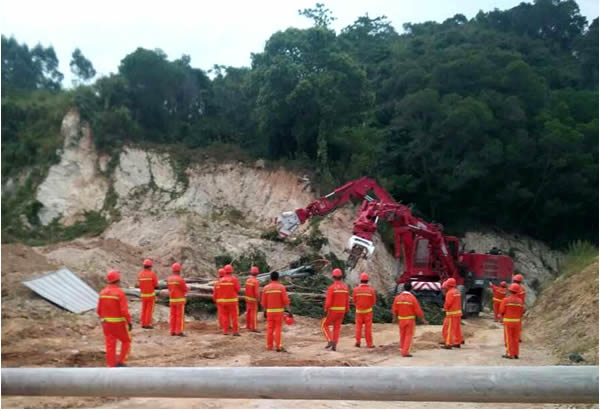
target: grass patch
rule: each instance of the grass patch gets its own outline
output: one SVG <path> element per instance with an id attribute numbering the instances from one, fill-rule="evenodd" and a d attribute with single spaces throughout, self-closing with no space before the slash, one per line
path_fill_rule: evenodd
<path id="1" fill-rule="evenodd" d="M 563 278 L 567 278 L 574 274 L 581 271 L 597 259 L 599 254 L 597 246 L 587 241 L 577 240 L 569 244 L 566 251 L 566 257 L 562 263 L 560 269 Z"/>

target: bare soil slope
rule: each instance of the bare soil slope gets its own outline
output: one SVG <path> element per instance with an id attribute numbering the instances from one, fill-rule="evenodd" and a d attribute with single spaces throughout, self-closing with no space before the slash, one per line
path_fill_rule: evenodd
<path id="1" fill-rule="evenodd" d="M 595 262 L 580 272 L 567 277 L 560 277 L 545 288 L 539 296 L 535 306 L 526 315 L 525 327 L 535 332 L 535 339 L 551 346 L 562 363 L 571 363 L 569 356 L 576 353 L 580 355 L 583 359 L 582 363 L 598 365 L 599 325 L 598 299 L 599 293 L 599 274 L 598 259 Z"/>

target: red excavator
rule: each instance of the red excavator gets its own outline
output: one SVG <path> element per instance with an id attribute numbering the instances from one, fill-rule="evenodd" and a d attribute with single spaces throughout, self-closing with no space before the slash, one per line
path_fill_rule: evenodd
<path id="1" fill-rule="evenodd" d="M 289 236 L 302 224 L 313 216 L 323 216 L 352 201 L 362 200 L 358 216 L 354 222 L 353 234 L 348 241 L 346 250 L 350 254 L 346 262 L 346 270 L 352 270 L 361 258 L 367 259 L 373 254 L 375 247 L 371 240 L 381 220 L 388 222 L 394 230 L 395 250 L 395 258 L 404 260 L 404 271 L 396 277 L 396 289 L 399 285 L 411 281 L 413 290 L 422 300 L 441 302 L 441 284 L 446 278 L 454 277 L 463 296 L 463 312 L 467 315 L 478 315 L 483 307 L 485 292 L 491 282 L 497 284 L 502 281 L 510 282 L 513 272 L 513 262 L 511 257 L 494 252 L 486 254 L 462 253 L 458 237 L 443 235 L 443 225 L 434 223 L 428 223 L 413 215 L 410 208 L 393 200 L 390 194 L 372 179 L 363 177 L 349 182 L 325 196 L 311 203 L 307 207 L 282 213 L 277 219 L 279 235 L 283 237 Z"/>

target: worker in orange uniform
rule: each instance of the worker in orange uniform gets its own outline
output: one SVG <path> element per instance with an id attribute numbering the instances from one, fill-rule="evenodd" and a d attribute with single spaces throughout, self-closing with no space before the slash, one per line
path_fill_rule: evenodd
<path id="1" fill-rule="evenodd" d="M 219 288 L 216 303 L 221 305 L 222 315 L 223 320 L 222 325 L 223 334 L 227 335 L 231 326 L 234 336 L 240 336 L 239 332 L 238 319 L 239 312 L 238 297 L 240 289 L 239 281 L 233 276 L 233 267 L 229 264 L 224 267 L 225 272 L 225 276 L 220 279 L 217 284 Z"/>
<path id="2" fill-rule="evenodd" d="M 505 297 L 507 292 L 506 285 L 507 285 L 505 281 L 501 281 L 500 286 L 497 286 L 490 282 L 490 287 L 493 292 L 493 305 L 494 319 L 497 323 L 500 319 L 500 315 L 499 311 L 500 305 L 502 301 Z"/>
<path id="3" fill-rule="evenodd" d="M 155 290 L 158 285 L 158 277 L 152 270 L 152 261 L 146 258 L 143 262 L 143 270 L 138 273 L 137 279 L 140 290 L 141 303 L 140 324 L 143 329 L 153 329 L 152 320 L 154 308 L 156 300 L 156 294 Z"/>
<path id="4" fill-rule="evenodd" d="M 245 286 L 246 319 L 246 329 L 247 329 L 253 332 L 259 332 L 257 328 L 257 321 L 258 303 L 260 300 L 260 285 L 257 276 L 259 273 L 258 267 L 254 266 L 250 269 L 251 275 L 246 281 Z"/>
<path id="5" fill-rule="evenodd" d="M 233 266 L 230 264 L 228 264 L 224 266 L 224 268 L 225 272 L 232 277 L 233 281 L 238 289 L 239 290 L 240 289 L 240 285 L 239 281 L 235 275 Z"/>
<path id="6" fill-rule="evenodd" d="M 502 358 L 519 359 L 519 347 L 521 328 L 522 316 L 525 310 L 525 306 L 519 295 L 521 288 L 518 284 L 514 283 L 509 286 L 510 295 L 505 298 L 501 303 L 500 312 L 503 319 L 506 353 Z"/>
<path id="7" fill-rule="evenodd" d="M 279 273 L 275 271 L 270 274 L 271 282 L 263 288 L 261 299 L 261 303 L 267 323 L 267 350 L 272 350 L 275 342 L 276 351 L 279 352 L 285 351 L 282 344 L 281 334 L 284 312 L 287 312 L 291 317 L 290 301 L 285 286 L 279 282 Z"/>
<path id="8" fill-rule="evenodd" d="M 425 324 L 429 324 L 424 318 L 424 314 L 416 297 L 411 293 L 412 285 L 410 282 L 404 283 L 404 291 L 394 298 L 392 310 L 398 321 L 400 338 L 400 348 L 403 357 L 411 357 L 413 356 L 409 353 L 412 342 L 414 333 L 416 317 L 421 318 Z"/>
<path id="9" fill-rule="evenodd" d="M 177 336 L 184 337 L 185 305 L 188 288 L 186 283 L 181 274 L 181 265 L 175 262 L 172 266 L 172 275 L 167 278 L 167 284 L 169 292 L 170 312 L 170 331 L 172 336 Z"/>
<path id="10" fill-rule="evenodd" d="M 349 291 L 347 286 L 342 280 L 342 273 L 341 269 L 337 268 L 332 271 L 334 282 L 328 289 L 324 309 L 326 313 L 326 317 L 322 319 L 321 326 L 322 330 L 328 342 L 325 348 L 327 349 L 331 348 L 332 351 L 336 351 L 340 333 L 341 325 L 345 315 L 349 310 Z M 332 336 L 329 326 L 333 324 L 333 334 Z"/>
<path id="11" fill-rule="evenodd" d="M 107 275 L 107 281 L 108 285 L 100 292 L 98 301 L 97 312 L 101 319 L 105 338 L 106 354 L 107 363 L 108 367 L 124 367 L 130 351 L 131 341 L 130 331 L 132 327 L 130 314 L 126 297 L 120 286 L 120 273 L 117 271 L 110 271 Z M 121 349 L 118 363 L 116 357 L 116 342 L 118 339 L 121 343 Z"/>
<path id="12" fill-rule="evenodd" d="M 355 346 L 360 348 L 363 324 L 365 329 L 365 338 L 368 348 L 376 348 L 373 344 L 372 331 L 373 305 L 374 306 L 376 302 L 376 294 L 374 289 L 368 285 L 369 277 L 368 273 L 362 273 L 360 276 L 360 280 L 361 284 L 353 289 L 352 300 L 355 306 L 355 331 L 356 341 Z"/>
<path id="13" fill-rule="evenodd" d="M 224 321 L 223 315 L 223 311 L 220 303 L 217 303 L 217 299 L 219 298 L 219 290 L 220 288 L 218 280 L 213 287 L 213 293 L 212 298 L 217 308 L 218 328 L 222 329 Z M 225 276 L 225 271 L 223 267 L 218 270 L 218 276 L 219 280 Z"/>
<path id="14" fill-rule="evenodd" d="M 460 348 L 462 343 L 464 343 L 461 327 L 462 310 L 461 308 L 462 304 L 461 293 L 456 287 L 456 281 L 454 278 L 450 278 L 443 283 L 442 288 L 446 293 L 445 297 L 444 310 L 446 314 L 442 329 L 443 339 L 443 342 L 440 347 L 445 349 Z"/>
<path id="15" fill-rule="evenodd" d="M 521 300 L 524 306 L 525 306 L 526 302 L 526 290 L 523 284 L 524 279 L 522 274 L 517 274 L 512 278 L 512 282 L 518 285 L 519 285 L 520 289 L 519 293 L 517 295 Z M 518 335 L 521 335 L 522 331 L 522 322 L 520 322 L 520 334 Z"/>

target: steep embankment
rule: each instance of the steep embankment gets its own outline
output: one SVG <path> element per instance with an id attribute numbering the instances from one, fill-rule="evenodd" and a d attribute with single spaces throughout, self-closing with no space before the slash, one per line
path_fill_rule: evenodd
<path id="1" fill-rule="evenodd" d="M 187 275 L 214 276 L 215 258 L 221 256 L 235 258 L 261 251 L 271 268 L 281 268 L 304 256 L 321 255 L 345 259 L 344 250 L 356 211 L 354 206 L 343 207 L 313 226 L 306 224 L 297 232 L 298 241 L 284 243 L 270 239 L 266 234 L 274 229 L 273 220 L 280 212 L 305 206 L 319 196 L 308 182 L 281 168 L 265 167 L 265 162 L 244 163 L 239 161 L 219 162 L 206 158 L 186 164 L 179 162 L 178 157 L 165 150 L 126 146 L 112 159 L 97 152 L 94 146 L 91 131 L 73 109 L 64 118 L 61 130 L 64 140 L 60 162 L 50 168 L 47 176 L 37 189 L 35 198 L 43 205 L 38 213 L 41 223 L 46 226 L 54 220 L 68 227 L 89 217 L 86 213 L 93 212 L 107 219 L 106 227 L 100 237 L 36 248 L 36 252 L 46 256 L 54 263 L 67 266 L 96 283 L 101 283 L 103 274 L 111 267 L 118 267 L 124 274 L 126 284 L 131 284 L 143 257 L 153 258 L 159 273 L 165 274 L 174 260 L 183 262 Z M 541 243 L 528 238 L 510 235 L 470 232 L 464 238 L 465 248 L 485 252 L 497 245 L 514 256 L 516 270 L 524 272 L 529 290 L 528 303 L 533 303 L 537 286 L 554 277 L 560 256 Z M 374 259 L 361 262 L 348 279 L 354 284 L 360 271 L 371 272 L 374 286 L 381 292 L 391 290 L 399 266 L 376 235 Z M 310 237 L 321 241 L 307 241 Z"/>
<path id="2" fill-rule="evenodd" d="M 581 271 L 568 276 L 561 276 L 551 283 L 541 292 L 535 305 L 525 316 L 526 320 L 524 326 L 539 342 L 544 343 L 553 349 L 562 362 L 579 362 L 598 365 L 599 324 L 598 299 L 599 292 L 598 259 L 596 261 Z"/>

